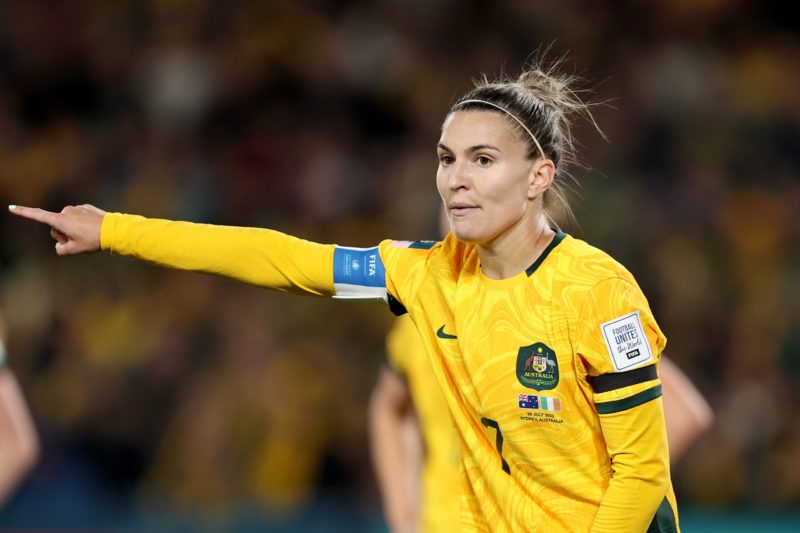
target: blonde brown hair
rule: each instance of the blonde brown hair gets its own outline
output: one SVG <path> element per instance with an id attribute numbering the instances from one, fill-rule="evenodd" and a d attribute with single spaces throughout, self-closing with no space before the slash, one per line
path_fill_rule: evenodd
<path id="1" fill-rule="evenodd" d="M 556 168 L 556 178 L 544 198 L 545 209 L 550 210 L 553 195 L 562 204 L 567 216 L 574 221 L 567 194 L 575 189 L 577 182 L 571 172 L 572 165 L 580 165 L 577 155 L 577 143 L 572 134 L 573 122 L 579 117 L 589 121 L 599 133 L 603 135 L 591 114 L 590 107 L 581 96 L 591 92 L 583 88 L 583 79 L 562 72 L 563 58 L 549 63 L 538 57 L 516 78 L 502 77 L 491 82 L 485 77 L 475 82 L 475 87 L 459 99 L 451 108 L 448 115 L 456 111 L 483 110 L 507 114 L 510 123 L 527 143 L 527 158 L 534 159 L 543 156 L 553 161 Z"/>

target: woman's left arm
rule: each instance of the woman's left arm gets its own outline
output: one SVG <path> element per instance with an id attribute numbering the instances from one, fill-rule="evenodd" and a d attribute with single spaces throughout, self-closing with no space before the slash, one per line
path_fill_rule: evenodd
<path id="1" fill-rule="evenodd" d="M 656 366 L 667 341 L 653 317 L 646 299 L 631 276 L 625 272 L 599 282 L 590 289 L 582 303 L 578 323 L 577 350 L 584 363 L 603 438 L 611 464 L 612 476 L 597 513 L 592 532 L 646 532 L 655 518 L 667 525 L 676 522 L 675 512 L 666 499 L 670 487 L 669 454 L 662 398 L 662 387 Z M 661 516 L 672 512 L 673 518 Z"/>
<path id="2" fill-rule="evenodd" d="M 597 406 L 603 434 L 612 464 L 613 474 L 595 519 L 592 532 L 642 532 L 647 531 L 657 511 L 664 501 L 669 487 L 669 457 L 660 384 L 650 381 L 642 384 L 641 391 L 623 399 L 598 402 Z"/>

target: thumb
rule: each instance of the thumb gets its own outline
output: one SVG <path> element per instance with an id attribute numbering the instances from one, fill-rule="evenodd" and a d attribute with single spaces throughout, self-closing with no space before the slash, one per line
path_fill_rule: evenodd
<path id="1" fill-rule="evenodd" d="M 71 255 L 75 253 L 74 248 L 74 241 L 69 240 L 62 242 L 56 242 L 55 249 L 56 253 L 60 256 Z"/>

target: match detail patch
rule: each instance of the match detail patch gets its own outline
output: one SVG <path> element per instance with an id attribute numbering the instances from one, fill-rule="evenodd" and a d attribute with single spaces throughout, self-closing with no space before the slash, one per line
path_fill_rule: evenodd
<path id="1" fill-rule="evenodd" d="M 618 371 L 622 371 L 652 360 L 653 355 L 640 318 L 639 310 L 602 324 L 600 327 L 614 367 Z"/>

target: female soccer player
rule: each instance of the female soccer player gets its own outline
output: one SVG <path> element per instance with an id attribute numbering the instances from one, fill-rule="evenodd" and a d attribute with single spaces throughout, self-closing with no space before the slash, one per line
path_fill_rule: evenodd
<path id="1" fill-rule="evenodd" d="M 455 103 L 446 116 L 438 146 L 437 186 L 451 224 L 451 233 L 439 243 L 384 241 L 374 248 L 360 249 L 311 243 L 270 230 L 207 225 L 152 219 L 103 211 L 91 206 L 67 207 L 60 213 L 13 206 L 11 212 L 50 225 L 59 256 L 104 249 L 166 266 L 218 274 L 275 290 L 347 298 L 381 298 L 397 313 L 410 313 L 420 333 L 455 425 L 461 455 L 461 521 L 464 531 L 676 531 L 677 513 L 671 484 L 661 389 L 656 367 L 666 341 L 632 275 L 605 253 L 550 226 L 546 209 L 571 155 L 570 115 L 586 110 L 562 76 L 535 67 L 514 81 L 483 82 Z"/>
<path id="2" fill-rule="evenodd" d="M 381 368 L 370 399 L 369 414 L 370 449 L 388 526 L 393 533 L 417 531 L 423 532 L 456 531 L 459 523 L 458 464 L 457 443 L 445 400 L 433 373 L 423 342 L 413 322 L 407 314 L 397 319 L 386 339 L 387 364 Z M 713 420 L 713 413 L 706 400 L 684 373 L 666 358 L 662 356 L 659 366 L 670 458 L 674 466 L 687 450 L 710 426 Z M 441 210 L 440 233 L 445 236 L 450 230 L 446 212 Z"/>

